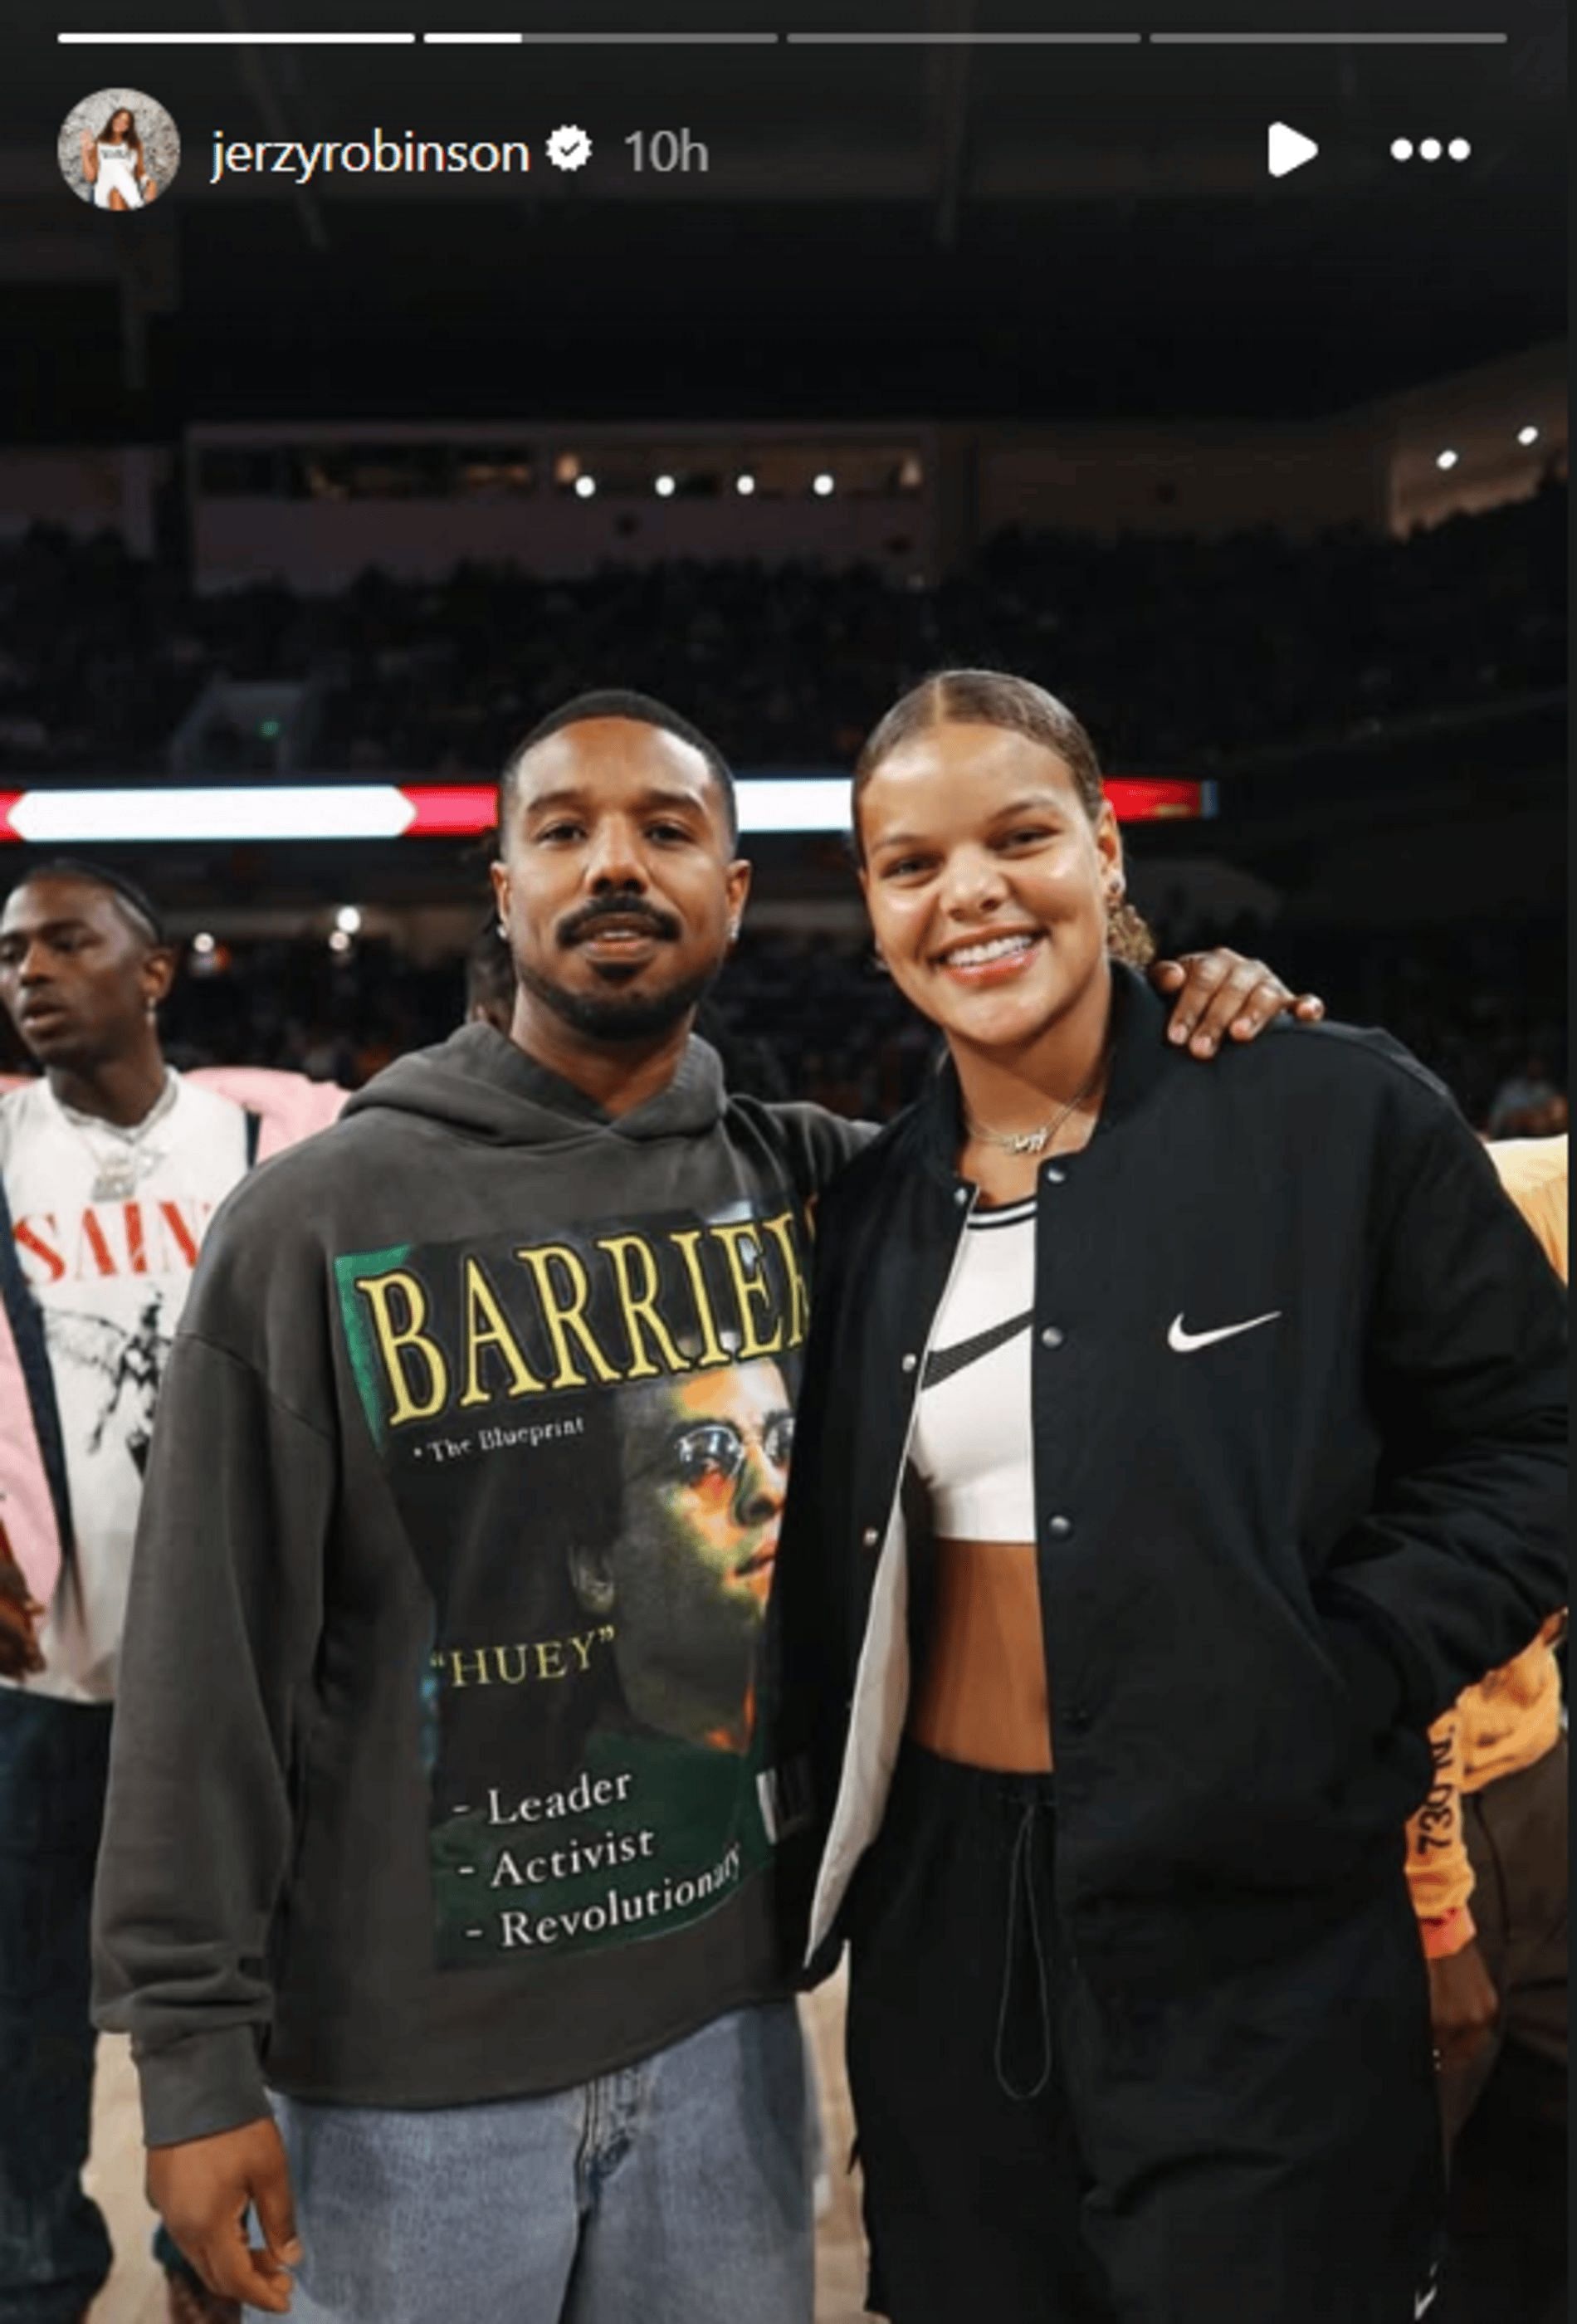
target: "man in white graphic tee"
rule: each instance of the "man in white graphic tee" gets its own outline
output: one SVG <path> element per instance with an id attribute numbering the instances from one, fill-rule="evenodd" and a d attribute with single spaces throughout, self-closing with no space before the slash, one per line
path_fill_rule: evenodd
<path id="1" fill-rule="evenodd" d="M 111 2264 L 105 2222 L 79 2182 L 88 2147 L 94 2043 L 88 2018 L 88 1905 L 104 1803 L 110 1720 L 135 1526 L 161 1372 L 210 1216 L 255 1157 L 332 1119 L 341 1094 L 289 1075 L 249 1072 L 180 1076 L 163 1060 L 156 1017 L 177 965 L 150 899 L 116 872 L 66 860 L 31 872 L 6 899 L 0 919 L 0 997 L 41 1074 L 0 1097 L 0 2313 L 40 2324 L 78 2324 Z M 161 2245 L 174 2319 L 215 2319 L 239 2312 L 213 2300 L 166 2238 Z"/>

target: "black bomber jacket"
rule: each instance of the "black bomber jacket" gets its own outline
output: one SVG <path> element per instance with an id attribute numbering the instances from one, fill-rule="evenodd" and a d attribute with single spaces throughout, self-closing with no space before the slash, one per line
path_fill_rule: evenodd
<path id="1" fill-rule="evenodd" d="M 1388 1036 L 1336 1026 L 1275 1028 L 1204 1069 L 1166 1041 L 1164 1007 L 1132 972 L 1118 970 L 1112 1070 L 1100 1126 L 1085 1150 L 1043 1164 L 1038 1176 L 1032 1387 L 1038 1571 L 1056 1762 L 1058 1905 L 1088 1974 L 1120 1984 L 1201 1977 L 1279 1946 L 1400 1863 L 1404 1825 L 1430 1779 L 1426 1725 L 1472 1680 L 1512 1655 L 1565 1599 L 1564 1294 L 1444 1088 Z M 812 1327 L 774 1597 L 769 1666 L 786 1942 L 818 1970 L 835 1951 L 850 1882 L 878 1827 L 929 1620 L 933 1574 L 923 1498 L 905 1454 L 929 1334 L 976 1191 L 958 1176 L 959 1097 L 951 1067 L 822 1196 Z"/>

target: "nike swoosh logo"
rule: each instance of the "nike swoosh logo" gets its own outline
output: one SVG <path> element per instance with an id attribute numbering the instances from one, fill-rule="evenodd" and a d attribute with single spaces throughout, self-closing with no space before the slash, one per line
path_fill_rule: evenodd
<path id="1" fill-rule="evenodd" d="M 999 1323 L 945 1350 L 936 1351 L 927 1357 L 922 1377 L 923 1388 L 932 1388 L 1012 1341 L 1034 1322 L 1033 1310 Z"/>
<path id="2" fill-rule="evenodd" d="M 1176 1352 L 1189 1353 L 1260 1327 L 1280 1317 L 1282 1311 L 1277 1310 L 1239 1323 L 1200 1333 L 1190 1333 L 1185 1329 L 1182 1311 L 1173 1320 L 1167 1333 L 1167 1346 Z"/>

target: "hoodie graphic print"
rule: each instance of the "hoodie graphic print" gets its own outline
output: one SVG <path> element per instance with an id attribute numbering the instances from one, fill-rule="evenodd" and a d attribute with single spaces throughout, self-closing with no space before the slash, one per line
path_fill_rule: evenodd
<path id="1" fill-rule="evenodd" d="M 798 1361 L 807 1327 L 808 1259 L 799 1206 L 787 1186 L 769 1202 L 580 1222 L 549 1231 L 342 1254 L 334 1262 L 337 1304 L 362 1407 L 436 1610 L 420 1702 L 437 1960 L 447 1968 L 614 1946 L 670 1932 L 714 1911 L 770 1860 L 771 1833 L 756 1719 L 757 1664 L 786 1489 Z"/>
<path id="2" fill-rule="evenodd" d="M 791 1807 L 761 1780 L 772 1761 L 757 1681 L 806 1331 L 811 1203 L 868 1134 L 815 1108 L 731 1097 L 715 1052 L 693 1039 L 667 1087 L 616 1118 L 483 1026 L 379 1074 L 330 1130 L 250 1174 L 211 1225 L 162 1386 L 134 1561 L 95 1907 L 98 2022 L 134 2037 L 150 2144 L 207 2135 L 266 2111 L 268 2086 L 323 2104 L 429 2107 L 539 2093 L 621 2070 L 733 2008 L 781 1995 L 786 1971 L 768 1862 Z"/>

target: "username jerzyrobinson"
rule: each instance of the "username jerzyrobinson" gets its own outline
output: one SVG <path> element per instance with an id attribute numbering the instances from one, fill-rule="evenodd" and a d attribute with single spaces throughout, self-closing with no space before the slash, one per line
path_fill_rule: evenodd
<path id="1" fill-rule="evenodd" d="M 226 174 L 279 174 L 303 185 L 318 174 L 514 173 L 530 171 L 529 146 L 521 140 L 468 140 L 439 141 L 419 138 L 411 131 L 392 137 L 375 126 L 367 137 L 343 141 L 235 140 L 221 131 L 214 132 L 210 184 L 216 184 Z"/>

